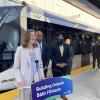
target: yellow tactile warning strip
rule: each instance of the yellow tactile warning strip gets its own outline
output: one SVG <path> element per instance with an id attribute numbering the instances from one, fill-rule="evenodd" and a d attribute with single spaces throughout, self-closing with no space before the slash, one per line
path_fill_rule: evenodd
<path id="1" fill-rule="evenodd" d="M 0 100 L 13 100 L 17 97 L 18 97 L 19 94 L 17 89 L 13 90 L 12 90 L 8 92 L 0 94 Z"/>
<path id="2" fill-rule="evenodd" d="M 71 73 L 72 76 L 76 75 L 85 71 L 88 70 L 92 69 L 92 66 L 91 65 L 83 67 L 73 70 Z"/>
<path id="3" fill-rule="evenodd" d="M 18 94 L 18 89 L 14 89 L 16 90 L 12 90 L 8 92 L 1 94 L 0 95 L 0 100 L 14 100 L 17 96 L 18 98 L 19 92 Z M 71 74 L 73 76 L 83 72 L 87 70 L 89 70 L 93 67 L 90 65 L 88 66 L 83 67 L 73 70 Z"/>

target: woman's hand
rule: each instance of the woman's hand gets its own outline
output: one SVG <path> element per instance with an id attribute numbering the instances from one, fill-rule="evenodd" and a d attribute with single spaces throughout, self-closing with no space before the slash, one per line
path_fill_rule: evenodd
<path id="1" fill-rule="evenodd" d="M 22 80 L 18 82 L 18 84 L 21 88 L 22 87 L 25 85 L 25 81 L 23 80 Z"/>
<path id="2" fill-rule="evenodd" d="M 45 77 L 41 77 L 41 80 L 47 79 Z"/>

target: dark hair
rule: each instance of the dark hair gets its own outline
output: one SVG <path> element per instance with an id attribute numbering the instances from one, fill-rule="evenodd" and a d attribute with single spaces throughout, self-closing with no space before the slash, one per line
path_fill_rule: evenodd
<path id="1" fill-rule="evenodd" d="M 22 41 L 22 45 L 25 49 L 28 45 L 28 44 L 30 37 L 30 33 L 33 32 L 34 32 L 36 36 L 36 31 L 33 29 L 29 29 L 26 31 L 25 32 L 23 35 L 22 39 L 21 43 Z M 32 45 L 35 47 L 36 47 L 36 44 Z"/>

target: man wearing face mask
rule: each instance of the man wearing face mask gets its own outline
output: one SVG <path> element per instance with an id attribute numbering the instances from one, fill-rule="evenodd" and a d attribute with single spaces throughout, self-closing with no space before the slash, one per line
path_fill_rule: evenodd
<path id="1" fill-rule="evenodd" d="M 60 32 L 57 37 L 57 42 L 52 45 L 51 48 L 51 53 L 52 67 L 52 71 L 53 77 L 57 77 L 64 76 L 68 74 L 68 69 L 67 65 L 68 67 L 70 57 L 69 52 L 69 46 L 64 43 L 64 38 L 62 34 Z M 60 97 L 64 100 L 68 100 L 67 97 L 63 96 Z"/>

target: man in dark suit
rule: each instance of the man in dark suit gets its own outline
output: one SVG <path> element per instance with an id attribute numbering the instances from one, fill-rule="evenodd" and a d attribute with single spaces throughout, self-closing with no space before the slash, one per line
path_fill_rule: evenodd
<path id="1" fill-rule="evenodd" d="M 60 33 L 59 33 L 57 38 L 57 42 L 52 45 L 51 48 L 51 53 L 52 67 L 52 71 L 53 77 L 65 76 L 66 75 L 69 73 L 69 68 L 68 70 L 70 56 L 69 53 L 69 46 L 64 43 L 64 38 L 62 34 Z M 67 97 L 63 96 L 60 97 L 64 100 L 68 100 Z"/>
<path id="2" fill-rule="evenodd" d="M 37 31 L 36 34 L 37 40 L 38 44 L 37 42 L 39 49 L 40 47 L 41 53 L 43 55 L 41 55 L 44 69 L 44 74 L 46 78 L 47 76 L 47 72 L 48 66 L 50 59 L 49 53 L 49 49 L 48 45 L 44 42 L 43 41 L 43 33 L 41 31 Z"/>

